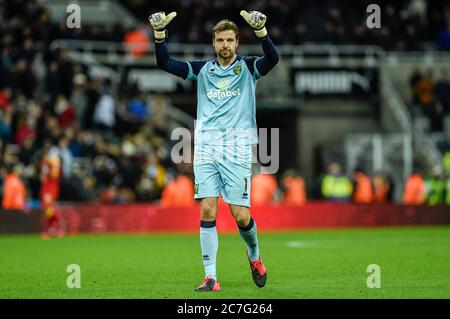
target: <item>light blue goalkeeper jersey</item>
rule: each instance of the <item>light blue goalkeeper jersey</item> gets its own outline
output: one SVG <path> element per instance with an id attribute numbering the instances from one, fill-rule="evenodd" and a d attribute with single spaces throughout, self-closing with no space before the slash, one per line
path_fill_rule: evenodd
<path id="1" fill-rule="evenodd" d="M 249 145 L 258 143 L 256 119 L 256 107 L 255 96 L 256 82 L 258 78 L 268 73 L 279 61 L 279 55 L 270 39 L 267 35 L 261 41 L 264 57 L 246 57 L 238 56 L 232 64 L 226 67 L 221 67 L 217 61 L 196 61 L 184 62 L 173 59 L 169 56 L 166 41 L 155 42 L 155 49 L 157 65 L 162 69 L 184 79 L 189 78 L 198 82 L 197 89 L 198 95 L 197 119 L 195 133 L 195 144 L 233 145 Z"/>
<path id="2" fill-rule="evenodd" d="M 226 67 L 221 67 L 217 61 L 196 61 L 188 62 L 189 68 L 188 78 L 197 81 L 197 120 L 195 130 L 195 144 L 236 145 L 249 145 L 258 143 L 258 139 L 256 119 L 256 109 L 255 92 L 257 80 L 261 75 L 256 68 L 256 57 L 238 57 L 232 64 Z"/>

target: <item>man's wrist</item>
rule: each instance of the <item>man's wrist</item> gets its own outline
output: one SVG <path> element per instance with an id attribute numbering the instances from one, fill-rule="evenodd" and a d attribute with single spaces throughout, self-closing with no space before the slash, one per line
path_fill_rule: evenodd
<path id="1" fill-rule="evenodd" d="M 264 28 L 258 30 L 254 30 L 255 33 L 258 38 L 263 38 L 267 36 L 267 31 L 266 27 L 262 27 Z"/>
<path id="2" fill-rule="evenodd" d="M 166 32 L 165 28 L 164 30 L 154 30 L 154 36 L 155 40 L 160 42 L 164 41 L 167 35 Z"/>

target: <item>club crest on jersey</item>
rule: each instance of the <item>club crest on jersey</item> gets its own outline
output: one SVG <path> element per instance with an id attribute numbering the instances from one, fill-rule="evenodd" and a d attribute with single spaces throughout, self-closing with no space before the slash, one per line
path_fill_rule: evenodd
<path id="1" fill-rule="evenodd" d="M 233 71 L 235 75 L 239 75 L 241 72 L 242 66 L 240 65 L 238 65 L 234 67 L 233 70 Z"/>

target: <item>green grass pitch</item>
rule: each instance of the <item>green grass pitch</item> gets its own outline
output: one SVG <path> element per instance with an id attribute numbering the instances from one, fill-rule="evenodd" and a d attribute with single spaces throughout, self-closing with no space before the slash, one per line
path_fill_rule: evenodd
<path id="1" fill-rule="evenodd" d="M 86 235 L 70 236 L 60 239 L 44 240 L 36 235 L 0 235 L 0 298 L 221 298 L 450 298 L 450 227 L 427 227 L 413 228 L 396 228 L 282 232 L 260 233 L 259 238 L 262 257 L 269 271 L 267 286 L 261 289 L 253 284 L 243 242 L 237 234 L 219 234 L 218 275 L 223 291 L 216 293 L 197 293 L 193 290 L 203 278 L 203 269 L 198 235 L 168 234 L 128 235 Z M 67 278 L 70 274 L 65 271 L 69 264 L 79 264 L 81 271 L 81 288 L 69 289 L 66 285 Z M 367 268 L 371 263 L 381 266 L 381 288 L 367 288 L 368 275 Z"/>

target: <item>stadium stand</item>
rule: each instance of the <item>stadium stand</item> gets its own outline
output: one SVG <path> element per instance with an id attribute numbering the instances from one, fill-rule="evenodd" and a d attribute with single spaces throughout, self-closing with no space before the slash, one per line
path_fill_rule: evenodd
<path id="1" fill-rule="evenodd" d="M 42 157 L 54 146 L 59 150 L 62 164 L 60 201 L 79 202 L 126 203 L 159 201 L 166 185 L 174 185 L 180 176 L 192 178 L 192 167 L 175 165 L 170 157 L 173 129 L 182 126 L 191 130 L 196 111 L 192 85 L 165 78 L 154 70 L 150 31 L 146 26 L 148 13 L 158 10 L 193 12 L 194 18 L 179 14 L 170 30 L 171 51 L 184 58 L 210 55 L 210 31 L 213 23 L 224 17 L 231 17 L 242 27 L 240 37 L 243 53 L 258 53 L 260 49 L 251 33 L 237 14 L 244 1 L 151 1 L 119 1 L 81 2 L 82 6 L 89 6 L 88 15 L 82 17 L 83 28 L 69 30 L 65 24 L 64 1 L 22 1 L 0 0 L 0 111 L 1 163 L 0 181 L 3 186 L 10 170 L 20 171 L 31 201 L 40 197 Z M 314 1 L 292 1 L 264 0 L 244 5 L 270 14 L 270 32 L 284 59 L 271 80 L 262 79 L 258 93 L 260 113 L 258 120 L 265 127 L 280 127 L 280 171 L 273 177 L 280 186 L 271 186 L 268 197 L 280 202 L 284 196 L 272 196 L 277 192 L 288 190 L 281 174 L 293 166 L 301 172 L 303 179 L 297 181 L 298 202 L 322 198 L 320 177 L 332 161 L 341 163 L 349 180 L 358 166 L 362 166 L 374 182 L 374 198 L 402 202 L 404 184 L 415 166 L 420 166 L 423 175 L 433 172 L 428 184 L 443 190 L 437 199 L 429 199 L 428 203 L 450 203 L 449 171 L 442 164 L 450 149 L 449 97 L 450 93 L 448 62 L 450 19 L 450 5 L 445 1 L 378 1 L 383 11 L 383 26 L 379 29 L 368 29 L 364 26 L 368 1 L 326 1 L 319 5 Z M 339 87 L 312 87 L 315 78 L 325 76 L 331 83 L 335 78 L 332 72 L 349 74 L 351 92 L 339 92 Z M 125 44 L 148 34 L 148 48 L 131 57 Z M 434 68 L 417 68 L 423 59 Z M 187 17 L 195 22 L 185 29 Z M 309 55 L 316 57 L 304 64 Z"/>

